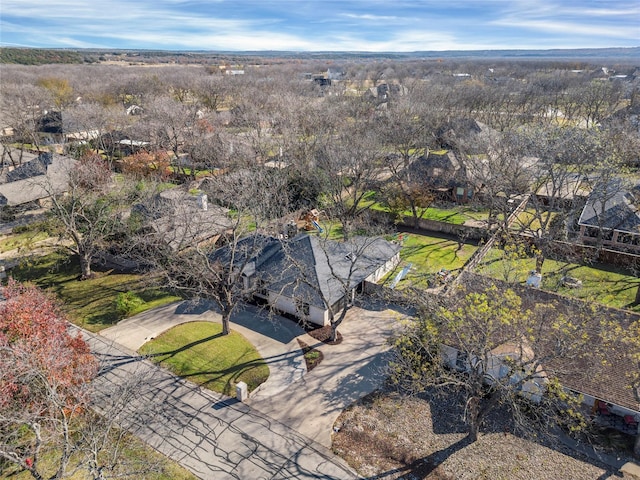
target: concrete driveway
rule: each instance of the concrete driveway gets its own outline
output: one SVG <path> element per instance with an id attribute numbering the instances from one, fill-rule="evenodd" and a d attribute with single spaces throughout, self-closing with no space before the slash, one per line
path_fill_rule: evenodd
<path id="1" fill-rule="evenodd" d="M 256 307 L 248 306 L 241 308 L 232 319 L 232 329 L 242 334 L 255 346 L 270 367 L 270 375 L 267 381 L 251 394 L 246 404 L 330 449 L 333 425 L 342 411 L 355 401 L 380 387 L 386 376 L 384 369 L 389 349 L 388 340 L 400 326 L 400 321 L 405 315 L 384 305 L 369 303 L 362 307 L 352 307 L 339 329 L 344 339 L 340 345 L 326 345 L 314 339 L 292 321 L 281 317 L 268 315 Z M 102 336 L 135 351 L 147 341 L 173 326 L 190 321 L 220 321 L 220 314 L 204 308 L 188 309 L 188 304 L 176 303 L 152 310 L 123 321 L 101 332 Z M 325 359 L 308 374 L 302 353 L 296 338 L 322 351 Z"/>
<path id="2" fill-rule="evenodd" d="M 306 366 L 303 355 L 296 338 L 305 338 L 306 333 L 302 328 L 292 321 L 279 316 L 270 314 L 252 305 L 242 305 L 231 318 L 231 329 L 241 334 L 254 345 L 270 368 L 270 374 L 266 382 L 250 394 L 259 397 L 274 395 L 302 378 L 306 372 Z M 101 336 L 118 344 L 133 352 L 137 351 L 143 344 L 175 326 L 183 323 L 195 321 L 209 321 L 221 323 L 221 315 L 212 310 L 205 304 L 194 305 L 189 302 L 178 302 L 150 310 L 134 316 L 100 332 Z M 307 343 L 313 340 L 308 337 Z"/>
<path id="3" fill-rule="evenodd" d="M 313 345 L 323 352 L 324 358 L 320 364 L 289 388 L 273 396 L 250 398 L 248 405 L 283 423 L 324 446 L 330 448 L 334 423 L 342 411 L 355 401 L 380 387 L 386 376 L 385 368 L 389 349 L 388 340 L 400 326 L 400 321 L 406 315 L 382 305 L 369 305 L 365 308 L 352 307 L 338 330 L 343 336 L 343 342 L 338 345 L 325 345 L 314 340 Z"/>

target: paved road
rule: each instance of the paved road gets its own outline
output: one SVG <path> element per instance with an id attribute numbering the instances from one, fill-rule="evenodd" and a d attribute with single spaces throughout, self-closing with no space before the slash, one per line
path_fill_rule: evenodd
<path id="1" fill-rule="evenodd" d="M 85 333 L 91 348 L 101 360 L 103 366 L 95 385 L 108 398 L 116 385 L 135 383 L 139 391 L 134 401 L 129 402 L 124 415 L 136 419 L 134 433 L 156 449 L 188 468 L 202 479 L 222 480 L 233 479 L 247 480 L 324 479 L 348 480 L 358 478 L 347 465 L 325 447 L 265 414 L 221 395 L 206 391 L 167 372 L 142 359 L 126 349 L 105 338 Z"/>

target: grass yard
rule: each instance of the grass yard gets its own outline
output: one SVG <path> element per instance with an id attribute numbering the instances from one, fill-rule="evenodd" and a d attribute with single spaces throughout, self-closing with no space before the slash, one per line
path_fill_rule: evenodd
<path id="1" fill-rule="evenodd" d="M 597 302 L 612 307 L 629 309 L 640 313 L 640 306 L 631 304 L 635 301 L 636 292 L 640 284 L 640 278 L 625 272 L 621 269 L 599 264 L 583 265 L 546 259 L 543 265 L 541 288 L 569 296 Z M 478 273 L 502 280 L 516 281 L 520 283 L 525 282 L 531 270 L 535 269 L 536 262 L 534 258 L 505 259 L 502 249 L 492 249 L 477 269 Z M 564 287 L 561 280 L 564 275 L 570 276 L 582 281 L 582 286 L 577 288 Z"/>
<path id="2" fill-rule="evenodd" d="M 162 305 L 176 301 L 181 298 L 150 286 L 146 277 L 135 274 L 119 274 L 108 271 L 97 271 L 95 277 L 89 280 L 79 281 L 80 272 L 79 263 L 75 257 L 69 257 L 60 253 L 54 253 L 46 256 L 33 259 L 12 269 L 9 274 L 17 280 L 32 282 L 55 293 L 62 302 L 66 312 L 72 322 L 93 332 L 97 332 L 116 323 L 121 318 L 116 309 L 116 299 L 120 293 L 132 292 L 143 301 L 133 310 L 128 312 L 128 316 Z"/>
<path id="3" fill-rule="evenodd" d="M 403 247 L 400 253 L 402 261 L 398 268 L 386 280 L 391 281 L 399 269 L 412 262 L 412 267 L 405 279 L 399 283 L 398 288 L 402 288 L 403 284 L 418 287 L 427 287 L 428 282 L 440 269 L 455 270 L 460 269 L 475 251 L 477 247 L 471 244 L 463 244 L 445 237 L 440 237 L 402 233 Z"/>
<path id="4" fill-rule="evenodd" d="M 138 438 L 130 434 L 125 434 L 125 440 L 122 444 L 121 460 L 112 472 L 106 472 L 108 478 L 133 478 L 141 480 L 198 480 L 196 476 L 167 457 L 148 446 Z M 72 480 L 85 480 L 90 478 L 86 469 L 80 468 L 74 472 L 75 468 L 81 460 L 72 455 L 67 471 L 73 474 L 63 477 Z M 1 478 L 10 478 L 14 480 L 32 480 L 33 476 L 29 472 L 23 471 L 19 473 L 9 463 L 2 472 Z M 47 478 L 55 473 L 53 464 L 54 458 L 51 454 L 46 454 L 39 459 L 40 473 L 46 472 Z M 140 471 L 141 459 L 145 459 L 145 468 L 150 471 Z"/>
<path id="5" fill-rule="evenodd" d="M 4 236 L 0 236 L 0 253 L 2 253 L 16 249 L 29 248 L 36 242 L 44 240 L 50 236 L 45 231 L 25 231 L 23 232 Z"/>
<path id="6" fill-rule="evenodd" d="M 489 212 L 484 210 L 479 211 L 467 206 L 460 205 L 449 208 L 428 207 L 423 217 L 425 219 L 461 225 L 470 220 L 474 220 L 481 221 L 488 220 Z M 405 215 L 411 216 L 411 212 L 406 212 Z"/>
<path id="7" fill-rule="evenodd" d="M 431 206 L 425 210 L 421 209 L 422 219 L 449 223 L 457 225 L 461 225 L 470 220 L 485 221 L 489 218 L 489 210 L 479 210 L 466 205 L 452 205 L 451 207 L 443 208 L 436 206 Z M 389 212 L 389 208 L 382 204 L 369 200 L 369 204 L 371 209 L 380 211 Z M 404 218 L 405 222 L 410 223 L 413 217 L 411 210 L 406 210 L 400 213 Z"/>
<path id="8" fill-rule="evenodd" d="M 543 224 L 549 225 L 558 214 L 555 212 L 542 212 L 540 219 L 534 210 L 524 210 L 517 218 L 510 228 L 513 230 L 529 232 L 536 231 L 542 228 L 541 219 Z"/>
<path id="9" fill-rule="evenodd" d="M 143 346 L 138 353 L 147 355 L 154 361 L 169 369 L 175 374 L 214 391 L 235 397 L 236 382 L 243 381 L 248 385 L 249 392 L 253 390 L 269 377 L 269 368 L 255 348 L 241 334 L 232 331 L 228 336 L 221 335 L 222 327 L 219 323 L 205 322 L 191 322 L 176 326 Z"/>

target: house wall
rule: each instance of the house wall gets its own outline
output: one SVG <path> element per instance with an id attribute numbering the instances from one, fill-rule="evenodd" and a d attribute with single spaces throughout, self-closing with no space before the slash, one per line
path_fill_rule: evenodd
<path id="1" fill-rule="evenodd" d="M 639 418 L 640 412 L 624 407 L 620 406 L 607 402 L 609 406 L 609 411 L 613 414 L 620 416 L 630 415 L 636 418 Z M 571 390 L 568 391 L 582 395 L 582 403 L 589 407 L 594 407 L 596 400 L 593 396 Z M 599 400 L 604 402 L 606 401 L 601 399 Z"/>
<path id="2" fill-rule="evenodd" d="M 544 392 L 544 387 L 545 379 L 542 375 L 538 380 L 529 380 L 523 383 L 520 389 L 521 395 L 536 403 L 540 401 Z M 458 362 L 459 350 L 453 347 L 441 343 L 441 357 L 444 364 L 451 368 L 461 369 L 461 365 Z M 504 378 L 508 373 L 508 369 L 503 363 L 501 356 L 494 356 L 489 359 L 489 363 L 486 370 L 488 375 L 496 379 Z M 517 383 L 521 379 L 514 375 L 512 377 L 512 383 Z M 503 366 L 507 370 L 503 372 Z"/>
<path id="3" fill-rule="evenodd" d="M 441 354 L 444 364 L 451 368 L 455 368 L 458 354 L 458 350 L 454 348 L 447 345 L 441 345 Z"/>
<path id="4" fill-rule="evenodd" d="M 526 381 L 521 387 L 521 394 L 535 403 L 539 403 L 544 393 L 544 388 L 547 381 L 545 377 L 541 374 L 539 379 Z M 460 368 L 457 364 L 459 350 L 453 347 L 447 345 L 441 344 L 441 357 L 444 364 L 451 368 Z M 500 372 L 502 361 L 500 357 L 492 357 L 487 370 L 488 374 L 496 378 L 501 378 L 506 376 Z M 608 402 L 610 406 L 609 409 L 611 413 L 622 417 L 626 415 L 630 415 L 638 418 L 640 412 Z M 592 396 L 579 392 L 573 392 L 582 395 L 582 404 L 593 408 L 596 399 Z M 519 381 L 515 377 L 514 382 Z M 569 389 L 567 391 L 574 391 Z"/>
<path id="5" fill-rule="evenodd" d="M 279 311 L 293 315 L 302 320 L 308 321 L 314 324 L 322 326 L 329 324 L 329 316 L 328 311 L 311 305 L 309 307 L 309 314 L 305 316 L 298 310 L 298 306 L 294 299 L 282 295 L 274 292 L 268 292 L 268 303 L 273 307 Z"/>
<path id="6" fill-rule="evenodd" d="M 400 262 L 400 256 L 399 251 L 395 256 L 388 260 L 385 264 L 381 266 L 374 272 L 365 279 L 366 282 L 376 283 L 390 271 L 396 267 Z"/>
<path id="7" fill-rule="evenodd" d="M 610 230 L 606 232 L 608 234 L 602 236 L 600 240 L 592 235 L 596 229 L 595 227 L 587 227 L 581 224 L 579 234 L 578 241 L 586 245 L 597 245 L 599 240 L 603 246 L 623 250 L 625 250 L 636 253 L 640 253 L 640 245 L 637 244 L 640 240 L 638 235 L 629 236 L 625 236 L 619 231 L 615 229 L 612 233 Z M 632 241 L 621 241 L 626 238 L 634 240 Z"/>

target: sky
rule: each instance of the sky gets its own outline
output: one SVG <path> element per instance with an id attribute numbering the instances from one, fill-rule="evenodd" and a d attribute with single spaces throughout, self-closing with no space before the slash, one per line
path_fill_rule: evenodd
<path id="1" fill-rule="evenodd" d="M 51 48 L 90 48 L 230 51 L 348 51 L 393 52 L 503 49 L 595 48 L 640 46 L 640 0 L 214 0 L 0 0 L 0 45 Z"/>

